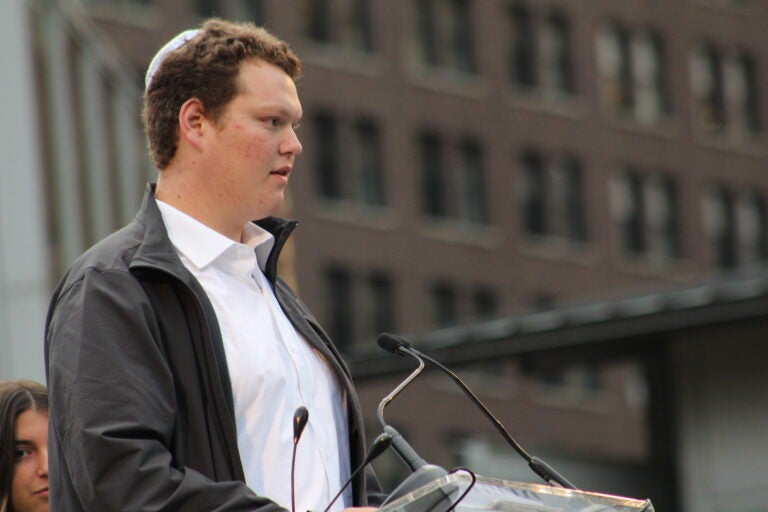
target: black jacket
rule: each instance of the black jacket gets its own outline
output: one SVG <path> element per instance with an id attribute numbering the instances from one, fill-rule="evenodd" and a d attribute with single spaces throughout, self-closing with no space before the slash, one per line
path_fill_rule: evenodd
<path id="1" fill-rule="evenodd" d="M 46 325 L 46 367 L 50 397 L 49 448 L 51 511 L 269 511 L 282 509 L 266 497 L 258 497 L 246 486 L 237 446 L 232 394 L 220 332 L 214 310 L 200 285 L 182 264 L 168 237 L 150 185 L 137 217 L 127 226 L 98 243 L 75 262 L 58 285 L 51 302 Z M 275 235 L 276 242 L 265 271 L 286 314 L 298 331 L 331 362 L 348 393 L 351 464 L 355 468 L 364 458 L 364 437 L 360 407 L 348 371 L 334 345 L 296 295 L 276 274 L 278 254 L 296 223 L 268 217 L 258 224 Z M 365 485 L 360 477 L 352 485 L 355 505 L 365 505 Z"/>

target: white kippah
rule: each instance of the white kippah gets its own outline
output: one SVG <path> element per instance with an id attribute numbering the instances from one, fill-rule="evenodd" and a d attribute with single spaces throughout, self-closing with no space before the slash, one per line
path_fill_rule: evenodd
<path id="1" fill-rule="evenodd" d="M 145 88 L 148 89 L 153 77 L 160 67 L 167 55 L 182 46 L 188 41 L 195 37 L 200 31 L 199 29 L 192 29 L 181 32 L 162 47 L 153 58 L 148 67 L 145 77 Z"/>

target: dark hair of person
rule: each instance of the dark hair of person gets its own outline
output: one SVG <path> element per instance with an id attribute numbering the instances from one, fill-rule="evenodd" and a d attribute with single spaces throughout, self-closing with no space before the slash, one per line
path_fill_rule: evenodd
<path id="1" fill-rule="evenodd" d="M 24 412 L 31 410 L 48 411 L 48 398 L 46 388 L 42 385 L 36 382 L 25 380 L 0 382 L 0 512 L 13 512 L 11 496 L 11 488 L 15 465 L 16 456 L 15 443 L 16 425 L 18 417 Z"/>
<path id="2" fill-rule="evenodd" d="M 259 59 L 277 66 L 295 80 L 300 74 L 302 64 L 286 43 L 262 28 L 249 23 L 236 23 L 214 18 L 204 22 L 199 33 L 165 57 L 144 93 L 142 117 L 150 154 L 157 169 L 163 170 L 174 157 L 178 146 L 178 117 L 181 106 L 189 99 L 196 98 L 202 103 L 207 118 L 217 123 L 228 103 L 239 92 L 237 79 L 241 64 L 245 61 Z"/>

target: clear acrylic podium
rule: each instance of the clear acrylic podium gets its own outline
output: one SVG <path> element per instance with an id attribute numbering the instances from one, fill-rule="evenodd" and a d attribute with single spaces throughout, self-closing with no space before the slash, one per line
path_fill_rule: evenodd
<path id="1" fill-rule="evenodd" d="M 590 492 L 572 490 L 556 487 L 477 476 L 474 484 L 466 495 L 462 497 L 472 483 L 472 478 L 467 472 L 459 471 L 437 479 L 385 505 L 378 512 L 446 512 L 460 499 L 454 510 L 458 512 L 648 512 L 655 512 L 650 500 L 639 500 Z"/>

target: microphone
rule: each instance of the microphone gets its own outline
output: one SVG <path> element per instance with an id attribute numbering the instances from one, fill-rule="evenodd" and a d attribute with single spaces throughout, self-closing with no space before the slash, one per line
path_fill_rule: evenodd
<path id="1" fill-rule="evenodd" d="M 384 431 L 392 436 L 392 447 L 398 455 L 409 468 L 413 472 L 393 490 L 381 505 L 382 507 L 402 496 L 436 479 L 448 474 L 444 468 L 435 465 L 429 464 L 421 457 L 417 453 L 399 432 L 385 421 L 383 412 L 386 406 L 408 386 L 424 370 L 425 362 L 416 356 L 419 366 L 391 392 L 381 400 L 378 407 L 377 415 Z M 381 335 L 378 339 L 380 346 L 386 350 L 391 351 L 401 345 L 400 341 L 391 335 Z"/>
<path id="2" fill-rule="evenodd" d="M 291 498 L 292 512 L 295 512 L 295 465 L 297 450 L 297 446 L 299 441 L 308 421 L 308 412 L 307 408 L 303 406 L 299 406 L 295 411 L 293 417 L 293 444 L 291 468 L 291 472 L 290 476 L 291 480 Z"/>
<path id="3" fill-rule="evenodd" d="M 402 355 L 406 354 L 418 360 L 421 366 L 426 361 L 438 368 L 451 378 L 455 382 L 492 424 L 513 449 L 526 461 L 531 469 L 540 477 L 551 485 L 553 481 L 562 487 L 576 491 L 576 487 L 540 458 L 533 456 L 523 449 L 521 445 L 515 441 L 502 424 L 458 376 L 452 371 L 437 361 L 416 349 L 406 340 L 401 337 L 387 333 L 382 333 L 378 339 L 378 343 L 381 348 L 393 354 Z"/>
<path id="4" fill-rule="evenodd" d="M 392 443 L 392 436 L 387 433 L 382 433 L 375 439 L 370 448 L 367 455 L 363 461 L 354 471 L 328 505 L 323 512 L 328 512 L 332 506 L 342 494 L 345 489 L 350 485 L 353 480 L 358 474 L 361 471 L 374 460 L 380 456 Z"/>

